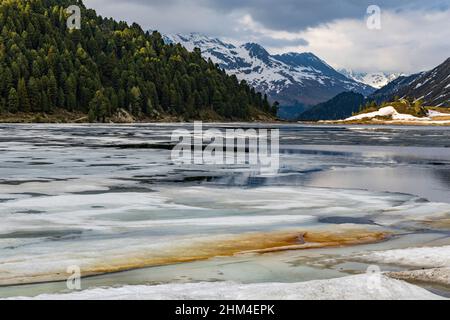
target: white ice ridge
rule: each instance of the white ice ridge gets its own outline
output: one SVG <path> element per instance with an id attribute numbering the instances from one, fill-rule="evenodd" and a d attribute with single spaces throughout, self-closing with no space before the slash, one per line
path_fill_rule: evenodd
<path id="1" fill-rule="evenodd" d="M 389 300 L 407 300 L 411 299 L 426 300 L 445 299 L 424 289 L 400 280 L 392 279 L 383 275 L 368 275 L 364 274 L 326 280 L 319 280 L 297 283 L 275 283 L 241 284 L 230 282 L 212 282 L 177 284 L 169 284 L 153 286 L 144 285 L 128 286 L 116 288 L 97 288 L 69 293 L 40 295 L 34 298 L 18 297 L 13 299 L 62 300 L 159 300 L 167 299 L 178 300 L 266 300 L 270 299 L 285 300 Z"/>
<path id="2" fill-rule="evenodd" d="M 399 249 L 383 251 L 376 251 L 369 253 L 360 255 L 356 258 L 369 262 L 398 265 L 410 267 L 425 268 L 431 268 L 450 267 L 450 246 L 442 246 L 440 247 L 427 247 L 415 248 Z"/>

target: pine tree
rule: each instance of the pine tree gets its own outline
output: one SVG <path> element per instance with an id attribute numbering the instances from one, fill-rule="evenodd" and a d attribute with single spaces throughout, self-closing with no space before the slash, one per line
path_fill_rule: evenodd
<path id="1" fill-rule="evenodd" d="M 6 107 L 5 100 L 4 98 L 0 98 L 0 114 L 4 113 L 6 111 Z"/>
<path id="2" fill-rule="evenodd" d="M 48 78 L 48 83 L 47 92 L 49 100 L 50 106 L 50 110 L 54 109 L 57 105 L 58 99 L 58 91 L 57 82 L 53 72 L 50 72 Z"/>
<path id="3" fill-rule="evenodd" d="M 18 83 L 18 87 L 17 91 L 19 107 L 19 111 L 26 112 L 30 112 L 31 108 L 30 107 L 30 102 L 26 85 L 25 80 L 24 78 L 21 78 Z"/>
<path id="4" fill-rule="evenodd" d="M 130 92 L 130 109 L 131 113 L 135 116 L 139 116 L 141 112 L 141 107 L 142 99 L 141 92 L 139 88 L 135 86 L 135 87 L 132 88 Z"/>
<path id="5" fill-rule="evenodd" d="M 29 86 L 29 91 L 30 107 L 31 111 L 36 112 L 40 110 L 41 110 L 40 102 L 41 100 L 40 93 L 40 89 L 37 81 L 35 78 L 31 77 L 29 81 L 28 88 Z"/>
<path id="6" fill-rule="evenodd" d="M 104 90 L 98 90 L 95 94 L 89 105 L 89 111 L 88 115 L 90 123 L 91 122 L 99 121 L 104 123 L 108 112 L 109 105 L 110 103 L 104 93 Z"/>
<path id="7" fill-rule="evenodd" d="M 8 112 L 14 113 L 18 111 L 19 107 L 19 101 L 16 89 L 12 88 L 11 87 L 8 97 Z"/>

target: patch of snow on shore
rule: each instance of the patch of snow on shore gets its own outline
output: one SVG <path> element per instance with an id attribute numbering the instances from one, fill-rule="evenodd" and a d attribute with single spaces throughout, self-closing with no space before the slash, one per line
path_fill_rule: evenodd
<path id="1" fill-rule="evenodd" d="M 429 110 L 428 113 L 428 117 L 432 118 L 437 117 L 444 117 L 449 116 L 450 118 L 450 113 L 444 113 L 433 110 Z"/>
<path id="2" fill-rule="evenodd" d="M 450 123 L 448 120 L 434 121 L 433 122 L 434 118 L 449 116 L 450 118 L 450 114 L 438 112 L 439 111 L 429 110 L 427 116 L 428 117 L 416 117 L 412 115 L 399 113 L 395 108 L 391 106 L 381 108 L 377 111 L 361 114 L 347 118 L 343 121 L 354 121 L 366 119 L 373 119 L 377 117 L 391 117 L 395 121 L 400 121 L 421 122 L 429 124 L 445 124 Z"/>
<path id="3" fill-rule="evenodd" d="M 378 111 L 367 113 L 362 114 L 350 117 L 346 119 L 345 120 L 345 121 L 349 121 L 367 119 L 371 119 L 377 117 L 386 117 L 391 116 L 393 120 L 413 120 L 417 121 L 418 120 L 423 121 L 430 120 L 430 118 L 420 118 L 407 114 L 402 114 L 397 112 L 395 108 L 391 106 L 387 106 L 387 107 L 380 108 Z"/>

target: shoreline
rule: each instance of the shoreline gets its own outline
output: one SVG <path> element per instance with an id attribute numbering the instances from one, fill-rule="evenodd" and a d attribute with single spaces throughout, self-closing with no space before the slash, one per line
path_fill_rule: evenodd
<path id="1" fill-rule="evenodd" d="M 134 117 L 126 111 L 122 109 L 118 112 L 106 118 L 104 122 L 94 121 L 96 122 L 90 122 L 87 114 L 80 112 L 72 112 L 65 110 L 59 109 L 51 113 L 38 112 L 40 113 L 10 113 L 0 114 L 0 124 L 119 124 L 174 123 L 187 123 L 197 121 L 216 123 L 239 122 L 259 122 L 263 123 L 274 122 L 278 122 L 282 123 L 283 121 L 269 114 L 253 110 L 249 119 L 245 119 L 223 118 L 216 114 L 200 114 L 197 119 L 188 119 L 177 115 L 161 114 L 157 117 L 147 117 L 149 116 Z"/>
<path id="2" fill-rule="evenodd" d="M 428 121 L 367 121 L 353 121 L 349 122 L 343 121 L 320 121 L 315 124 L 346 125 L 355 125 L 378 126 L 409 126 L 413 127 L 428 126 L 445 127 L 450 126 L 450 120 L 443 122 L 432 121 L 426 122 Z"/>
<path id="3" fill-rule="evenodd" d="M 440 122 L 438 121 L 351 121 L 327 120 L 321 120 L 316 122 L 310 121 L 291 121 L 279 119 L 252 119 L 248 120 L 236 119 L 182 119 L 174 117 L 169 117 L 157 119 L 145 119 L 134 121 L 117 121 L 97 122 L 81 121 L 81 118 L 72 119 L 50 118 L 46 118 L 47 121 L 36 121 L 36 117 L 24 117 L 2 118 L 0 115 L 0 125 L 33 125 L 37 124 L 48 125 L 143 125 L 172 123 L 173 124 L 186 124 L 193 123 L 197 121 L 201 121 L 205 123 L 217 124 L 230 123 L 264 124 L 291 125 L 302 125 L 325 126 L 335 125 L 344 126 L 351 126 L 355 125 L 362 126 L 388 126 L 431 127 L 450 127 L 450 120 Z"/>
<path id="4" fill-rule="evenodd" d="M 0 125 L 34 125 L 38 124 L 45 125 L 140 125 L 163 124 L 190 124 L 196 122 L 201 122 L 213 124 L 255 124 L 298 125 L 329 126 L 379 126 L 381 127 L 386 126 L 397 126 L 420 127 L 450 127 L 450 121 L 445 123 L 410 122 L 400 122 L 396 121 L 390 122 L 343 122 L 329 121 L 307 122 L 295 121 L 273 120 L 264 121 L 260 120 L 215 120 L 207 119 L 185 120 L 180 120 L 164 119 L 148 121 L 122 122 L 87 122 L 67 121 L 50 121 L 46 122 L 36 121 L 21 121 L 23 122 L 16 121 L 12 122 L 0 120 Z"/>

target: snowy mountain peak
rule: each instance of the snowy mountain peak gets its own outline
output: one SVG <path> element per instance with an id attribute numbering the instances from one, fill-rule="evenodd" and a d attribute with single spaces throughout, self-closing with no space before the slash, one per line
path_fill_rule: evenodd
<path id="1" fill-rule="evenodd" d="M 401 76 L 405 76 L 405 74 L 399 73 L 392 73 L 378 72 L 372 73 L 356 72 L 350 69 L 341 69 L 338 71 L 347 77 L 359 82 L 364 83 L 373 87 L 379 89 L 385 86 L 394 80 Z"/>
<path id="2" fill-rule="evenodd" d="M 306 60 L 315 61 L 323 61 L 319 58 L 314 54 L 310 52 L 304 52 L 300 53 L 296 52 L 290 52 L 280 55 L 282 56 L 296 58 L 302 58 Z"/>
<path id="3" fill-rule="evenodd" d="M 201 49 L 218 47 L 217 48 L 223 47 L 229 49 L 237 49 L 233 44 L 227 43 L 222 42 L 219 38 L 211 38 L 207 36 L 197 33 L 191 33 L 186 35 L 183 34 L 165 35 L 163 37 L 164 42 L 169 44 L 172 43 L 180 43 L 184 46 L 191 51 L 196 47 Z"/>
<path id="4" fill-rule="evenodd" d="M 268 60 L 268 59 L 270 55 L 266 50 L 265 48 L 264 48 L 260 45 L 256 43 L 247 43 L 242 46 L 242 47 L 246 49 L 251 57 L 254 58 L 258 58 L 262 60 Z"/>
<path id="5" fill-rule="evenodd" d="M 168 35 L 164 38 L 166 42 L 179 43 L 191 51 L 196 47 L 201 49 L 203 57 L 216 63 L 228 73 L 236 76 L 241 80 L 245 80 L 259 91 L 267 93 L 272 100 L 277 100 L 284 106 L 313 105 L 325 101 L 344 91 L 354 91 L 367 95 L 373 92 L 374 88 L 346 77 L 334 69 L 311 52 L 299 53 L 294 52 L 278 55 L 272 55 L 263 47 L 256 43 L 247 43 L 240 45 L 236 45 L 214 38 L 195 33 L 187 35 Z"/>

